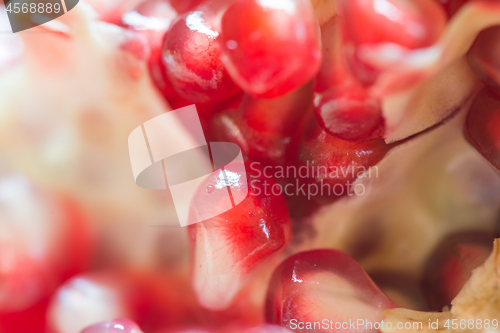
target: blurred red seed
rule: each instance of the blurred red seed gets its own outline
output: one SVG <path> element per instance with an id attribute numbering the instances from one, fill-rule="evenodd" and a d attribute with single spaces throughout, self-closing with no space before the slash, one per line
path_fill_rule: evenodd
<path id="1" fill-rule="evenodd" d="M 321 62 L 321 46 L 319 26 L 312 7 L 308 0 L 237 0 L 226 12 L 222 19 L 222 31 L 220 41 L 223 54 L 223 61 L 228 71 L 237 84 L 247 93 L 255 97 L 273 98 L 291 91 L 311 80 L 318 70 Z"/>
<path id="2" fill-rule="evenodd" d="M 363 45 L 371 45 L 381 43 L 393 43 L 402 48 L 413 49 L 428 47 L 434 44 L 442 33 L 446 24 L 446 15 L 443 8 L 434 0 L 342 0 L 339 4 L 339 11 L 343 37 L 347 45 L 346 52 L 347 60 L 352 73 L 365 85 L 372 85 L 379 74 L 378 70 L 363 62 L 359 54 L 359 47 Z"/>
<path id="3" fill-rule="evenodd" d="M 473 70 L 478 78 L 491 89 L 500 96 L 500 57 L 499 59 L 500 51 L 500 26 L 497 26 L 486 29 L 479 34 L 469 52 L 467 56 L 469 65 Z"/>
<path id="4" fill-rule="evenodd" d="M 274 323 L 298 332 L 364 332 L 373 331 L 362 326 L 338 328 L 334 326 L 336 322 L 342 323 L 352 321 L 357 323 L 358 318 L 373 323 L 382 320 L 384 310 L 397 307 L 390 299 L 385 296 L 356 261 L 346 254 L 337 250 L 315 250 L 296 254 L 288 258 L 275 270 L 269 286 L 266 304 L 266 318 L 268 322 Z M 328 319 L 328 327 L 316 327 L 304 325 L 299 327 L 298 322 L 306 323 L 323 322 L 324 318 Z"/>
<path id="5" fill-rule="evenodd" d="M 465 231 L 460 233 L 451 235 L 446 238 L 442 241 L 431 255 L 424 271 L 424 291 L 432 310 L 437 311 L 441 311 L 444 306 L 450 306 L 452 300 L 458 293 L 470 277 L 473 269 L 481 265 L 489 256 L 493 248 L 493 241 L 495 237 L 493 233 L 473 231 Z"/>
<path id="6" fill-rule="evenodd" d="M 465 130 L 468 140 L 479 152 L 485 158 L 498 170 L 500 170 L 500 133 L 498 129 L 500 128 L 500 97 L 487 88 L 484 88 L 475 98 L 469 110 L 466 121 Z"/>

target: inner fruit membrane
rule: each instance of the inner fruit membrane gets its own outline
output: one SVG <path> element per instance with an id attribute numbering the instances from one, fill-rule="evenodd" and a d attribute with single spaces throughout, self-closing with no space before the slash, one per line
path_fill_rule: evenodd
<path id="1" fill-rule="evenodd" d="M 387 313 L 425 318 L 435 316 L 482 319 L 472 308 L 490 308 L 490 319 L 500 317 L 500 309 L 488 299 L 473 298 L 478 279 L 485 289 L 500 284 L 496 275 L 477 274 L 491 269 L 493 240 L 499 236 L 500 171 L 500 1 L 489 0 L 80 0 L 72 11 L 20 35 L 0 33 L 0 305 L 0 333 L 190 333 L 383 332 Z M 240 148 L 242 159 L 238 163 L 176 166 L 181 171 L 197 171 L 193 199 L 184 208 L 200 222 L 181 228 L 168 177 L 163 190 L 144 189 L 135 185 L 127 143 L 131 132 L 164 113 L 195 104 L 198 119 L 171 118 L 175 130 L 161 131 L 161 140 L 170 148 L 191 147 L 200 140 L 211 145 L 232 143 Z M 145 160 L 163 168 L 164 160 L 154 160 L 154 139 L 143 130 Z M 0 32 L 9 27 L 9 13 L 17 3 L 0 4 Z M 204 137 L 188 132 L 193 123 L 203 130 Z"/>

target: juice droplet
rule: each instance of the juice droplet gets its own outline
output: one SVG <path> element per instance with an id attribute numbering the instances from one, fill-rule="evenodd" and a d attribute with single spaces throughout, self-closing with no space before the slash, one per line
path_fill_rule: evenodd
<path id="1" fill-rule="evenodd" d="M 205 190 L 207 194 L 210 194 L 214 192 L 215 190 L 215 186 L 212 184 L 208 184 Z"/>

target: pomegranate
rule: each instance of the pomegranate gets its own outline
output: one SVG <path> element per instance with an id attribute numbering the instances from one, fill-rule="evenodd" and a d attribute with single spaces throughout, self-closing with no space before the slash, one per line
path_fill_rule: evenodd
<path id="1" fill-rule="evenodd" d="M 498 1 L 474 0 L 81 0 L 73 10 L 24 34 L 0 34 L 0 174 L 0 214 L 3 227 L 0 233 L 0 332 L 98 333 L 116 331 L 134 333 L 247 333 L 369 331 L 388 332 L 381 322 L 418 322 L 498 318 L 498 240 L 490 247 L 497 234 L 500 203 L 500 156 L 496 131 L 499 90 L 496 54 L 500 8 Z M 160 114 L 195 103 L 208 142 L 233 142 L 240 146 L 246 164 L 213 165 L 211 174 L 191 180 L 200 184 L 189 211 L 199 222 L 184 228 L 178 226 L 179 218 L 169 189 L 158 191 L 136 187 L 125 142 L 132 131 Z M 172 118 L 172 130 L 159 133 L 158 140 L 180 148 L 194 143 L 185 119 Z M 8 7 L 0 5 L 0 28 L 8 27 Z M 179 170 L 194 169 L 204 176 L 201 165 L 179 165 Z M 202 218 L 206 210 L 220 213 L 212 218 Z M 429 309 L 444 310 L 441 314 L 421 312 Z"/>

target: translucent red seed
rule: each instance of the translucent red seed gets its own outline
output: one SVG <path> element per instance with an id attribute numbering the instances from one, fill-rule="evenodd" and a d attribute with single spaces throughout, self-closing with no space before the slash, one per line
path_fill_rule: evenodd
<path id="1" fill-rule="evenodd" d="M 446 23 L 445 13 L 435 0 L 371 0 L 367 1 L 357 0 L 341 0 L 340 6 L 341 21 L 345 38 L 354 45 L 373 44 L 385 42 L 394 43 L 409 49 L 413 49 L 431 46 L 440 36 Z"/>
<path id="2" fill-rule="evenodd" d="M 164 39 L 162 51 L 162 60 L 167 78 L 176 94 L 181 98 L 191 103 L 214 103 L 229 99 L 240 91 L 229 76 L 220 59 L 221 53 L 217 43 L 219 36 L 217 18 L 220 14 L 220 9 L 215 4 L 209 4 L 182 16 L 170 29 Z"/>
<path id="3" fill-rule="evenodd" d="M 233 197 L 250 186 L 250 195 L 234 208 L 208 220 L 189 226 L 193 257 L 192 264 L 192 284 L 201 305 L 212 310 L 221 310 L 227 308 L 234 300 L 235 295 L 241 288 L 249 273 L 253 271 L 258 264 L 271 257 L 286 246 L 290 240 L 290 220 L 283 196 L 273 194 L 270 188 L 276 183 L 273 179 L 264 175 L 262 169 L 257 165 L 246 165 L 248 182 L 242 183 L 241 173 L 244 167 L 242 163 L 227 176 L 230 181 Z M 203 203 L 205 196 L 214 196 L 217 192 L 207 193 L 205 189 L 207 185 L 221 183 L 220 176 L 210 176 L 201 186 L 191 205 L 192 210 L 198 210 Z M 224 186 L 217 191 L 228 191 Z M 226 204 L 221 201 L 221 208 Z"/>
<path id="4" fill-rule="evenodd" d="M 326 23 L 322 28 L 323 63 L 315 80 L 314 95 L 314 108 L 317 120 L 324 130 L 330 134 L 340 139 L 354 142 L 365 141 L 381 137 L 383 133 L 383 121 L 380 103 L 377 99 L 370 97 L 364 87 L 349 73 L 342 55 L 337 25 L 339 21 L 335 18 Z"/>
<path id="5" fill-rule="evenodd" d="M 391 43 L 398 47 L 405 49 L 415 49 L 428 47 L 434 44 L 442 33 L 446 24 L 446 15 L 443 8 L 434 0 L 342 0 L 339 4 L 339 10 L 343 37 L 346 43 L 345 55 L 351 71 L 356 78 L 365 85 L 370 85 L 374 83 L 380 73 L 377 69 L 363 60 L 363 47 L 383 43 Z"/>
<path id="6" fill-rule="evenodd" d="M 266 304 L 266 318 L 268 322 L 274 323 L 298 332 L 366 332 L 375 330 L 366 327 L 368 321 L 373 324 L 382 319 L 384 310 L 397 307 L 392 301 L 382 293 L 357 262 L 346 254 L 337 250 L 314 250 L 293 255 L 286 260 L 275 270 L 269 286 Z M 360 319 L 364 321 L 363 325 L 353 327 L 348 325 L 334 327 L 335 323 L 356 322 Z M 322 323 L 319 327 L 313 327 L 314 323 Z"/>
<path id="7" fill-rule="evenodd" d="M 321 47 L 319 26 L 309 0 L 237 0 L 231 5 L 222 18 L 222 30 L 220 42 L 223 53 L 223 61 L 228 71 L 237 84 L 247 93 L 255 97 L 273 98 L 282 95 L 303 85 L 314 77 L 319 68 L 321 60 Z"/>
<path id="8" fill-rule="evenodd" d="M 485 158 L 498 170 L 500 170 L 500 133 L 497 128 L 500 128 L 500 97 L 492 92 L 488 88 L 484 88 L 476 97 L 471 106 L 468 113 L 466 123 L 466 133 L 468 140 L 479 152 Z"/>
<path id="9" fill-rule="evenodd" d="M 378 139 L 357 143 L 342 140 L 328 134 L 320 126 L 313 116 L 306 127 L 299 150 L 296 167 L 305 169 L 298 181 L 310 192 L 309 198 L 324 203 L 333 201 L 342 196 L 354 194 L 355 189 L 352 185 L 359 175 L 378 163 L 393 146 L 387 145 L 382 139 Z"/>

